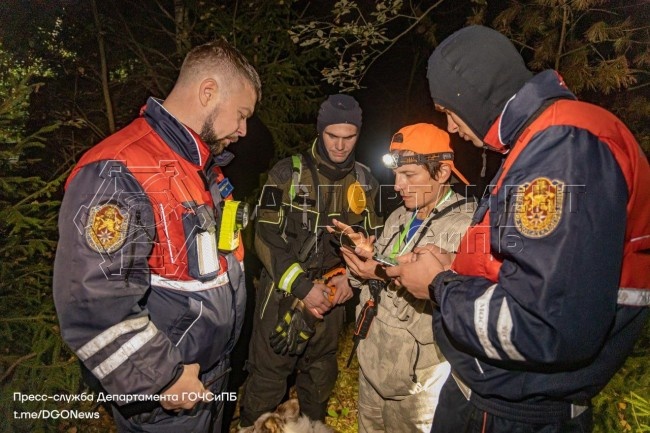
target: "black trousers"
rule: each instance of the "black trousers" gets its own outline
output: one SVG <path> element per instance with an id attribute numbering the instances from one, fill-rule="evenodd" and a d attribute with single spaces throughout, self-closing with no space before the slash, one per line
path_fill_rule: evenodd
<path id="1" fill-rule="evenodd" d="M 465 398 L 451 374 L 442 389 L 438 405 L 434 417 L 431 433 L 587 433 L 592 431 L 593 424 L 591 407 L 575 418 L 561 421 L 550 421 L 546 423 L 530 423 L 515 421 L 483 411 Z"/>
<path id="2" fill-rule="evenodd" d="M 297 393 L 302 413 L 315 420 L 324 420 L 327 412 L 327 404 L 338 375 L 337 356 L 338 338 L 343 326 L 345 317 L 345 307 L 341 305 L 334 308 L 326 315 L 323 321 L 317 324 L 315 334 L 309 342 L 305 351 L 301 356 L 279 355 L 275 354 L 270 346 L 269 338 L 278 320 L 278 305 L 284 294 L 275 290 L 270 291 L 270 281 L 263 277 L 262 283 L 263 290 L 259 290 L 256 297 L 255 315 L 253 319 L 253 330 L 249 349 L 248 376 L 240 403 L 240 425 L 244 427 L 252 425 L 259 416 L 268 411 L 272 411 L 282 402 L 287 390 L 287 379 L 295 372 Z"/>

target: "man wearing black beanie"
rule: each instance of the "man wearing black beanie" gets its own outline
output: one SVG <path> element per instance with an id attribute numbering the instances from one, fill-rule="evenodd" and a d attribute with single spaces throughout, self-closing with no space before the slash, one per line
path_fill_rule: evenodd
<path id="1" fill-rule="evenodd" d="M 475 145 L 507 154 L 488 195 L 483 200 L 454 260 L 443 255 L 418 254 L 401 258 L 401 265 L 385 270 L 416 297 L 432 299 L 438 311 L 433 315 L 436 340 L 452 368 L 452 375 L 443 388 L 431 432 L 590 432 L 593 426 L 590 400 L 606 385 L 632 351 L 648 317 L 650 278 L 650 167 L 633 135 L 619 119 L 600 107 L 578 101 L 557 72 L 549 69 L 536 75 L 527 70 L 523 60 L 508 38 L 487 27 L 471 26 L 452 34 L 437 47 L 429 59 L 427 74 L 435 107 L 447 115 L 448 130 Z"/>
<path id="2" fill-rule="evenodd" d="M 258 288 L 248 364 L 249 376 L 240 402 L 242 427 L 250 426 L 264 413 L 275 409 L 285 396 L 288 377 L 295 372 L 297 390 L 301 411 L 313 420 L 325 420 L 327 405 L 338 374 L 336 355 L 339 335 L 345 319 L 345 302 L 352 298 L 352 292 L 339 250 L 341 239 L 327 232 L 324 227 L 332 224 L 332 218 L 343 221 L 368 235 L 374 235 L 381 222 L 374 209 L 379 185 L 367 168 L 355 161 L 354 150 L 362 123 L 362 112 L 356 100 L 348 95 L 336 94 L 323 102 L 318 113 L 317 126 L 318 136 L 308 151 L 282 160 L 271 169 L 258 206 L 255 247 L 264 267 Z"/>

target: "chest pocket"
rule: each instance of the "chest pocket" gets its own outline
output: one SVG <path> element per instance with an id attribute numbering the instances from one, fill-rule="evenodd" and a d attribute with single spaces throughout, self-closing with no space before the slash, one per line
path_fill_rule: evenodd
<path id="1" fill-rule="evenodd" d="M 183 228 L 187 252 L 188 272 L 191 277 L 200 281 L 208 281 L 215 278 L 218 274 L 220 270 L 220 263 L 217 246 L 217 223 L 215 218 L 214 209 L 208 204 L 197 205 L 193 202 L 184 204 L 186 211 L 182 216 Z"/>

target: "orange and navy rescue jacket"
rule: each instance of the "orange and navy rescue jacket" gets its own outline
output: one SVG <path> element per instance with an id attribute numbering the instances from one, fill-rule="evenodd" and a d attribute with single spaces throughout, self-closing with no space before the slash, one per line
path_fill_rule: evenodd
<path id="1" fill-rule="evenodd" d="M 208 146 L 192 131 L 179 122 L 156 100 L 151 97 L 138 119 L 89 150 L 81 159 L 68 179 L 59 219 L 60 236 L 54 270 L 54 297 L 64 340 L 108 392 L 119 394 L 156 394 L 181 374 L 183 364 L 200 363 L 203 373 L 226 359 L 239 335 L 244 316 L 245 296 L 242 244 L 234 252 L 217 252 L 216 245 L 222 200 L 231 200 L 232 187 L 219 168 L 227 159 L 226 154 L 212 157 Z"/>
<path id="2" fill-rule="evenodd" d="M 545 71 L 530 79 L 510 101 L 484 139 L 488 146 L 510 151 L 477 213 L 450 271 L 437 275 L 429 289 L 441 311 L 434 323 L 437 341 L 456 374 L 483 402 L 533 403 L 546 402 L 584 402 L 599 392 L 622 365 L 646 323 L 650 296 L 650 166 L 633 136 L 621 121 L 604 109 L 577 100 L 554 71 Z"/>

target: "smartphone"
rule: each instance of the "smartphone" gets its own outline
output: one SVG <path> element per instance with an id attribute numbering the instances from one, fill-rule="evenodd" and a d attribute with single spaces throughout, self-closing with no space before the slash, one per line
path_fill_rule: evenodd
<path id="1" fill-rule="evenodd" d="M 393 258 L 386 256 L 375 254 L 373 257 L 373 259 L 382 264 L 388 266 L 397 266 L 398 264 L 397 260 Z"/>

